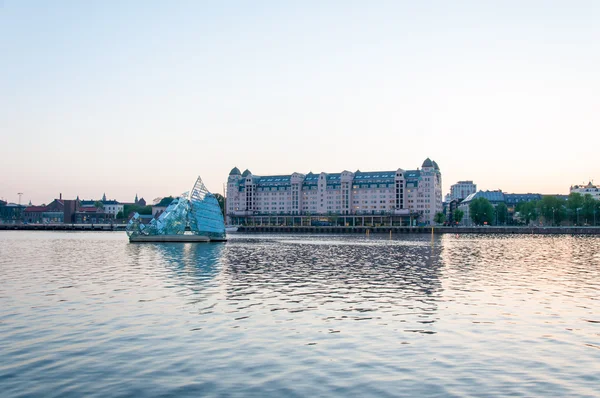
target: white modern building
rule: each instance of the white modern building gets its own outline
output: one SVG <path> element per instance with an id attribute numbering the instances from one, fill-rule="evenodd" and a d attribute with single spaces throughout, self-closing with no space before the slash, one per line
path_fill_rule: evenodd
<path id="1" fill-rule="evenodd" d="M 575 185 L 570 187 L 570 192 L 577 192 L 583 195 L 588 194 L 590 194 L 594 199 L 599 200 L 600 200 L 600 187 L 593 185 L 591 181 L 586 185 Z"/>
<path id="2" fill-rule="evenodd" d="M 466 198 L 470 195 L 477 192 L 477 186 L 471 181 L 459 181 L 450 187 L 450 200 L 462 200 Z"/>
<path id="3" fill-rule="evenodd" d="M 303 174 L 295 172 L 289 175 L 256 176 L 247 170 L 242 173 L 236 166 L 230 172 L 227 183 L 226 206 L 227 222 L 232 223 L 274 215 L 294 216 L 321 215 L 350 217 L 367 215 L 376 216 L 403 217 L 423 223 L 432 223 L 436 213 L 442 211 L 442 182 L 441 173 L 437 163 L 427 158 L 423 163 L 421 169 L 409 170 L 400 169 L 388 171 L 355 172 L 345 171 L 338 173 L 313 173 Z"/>

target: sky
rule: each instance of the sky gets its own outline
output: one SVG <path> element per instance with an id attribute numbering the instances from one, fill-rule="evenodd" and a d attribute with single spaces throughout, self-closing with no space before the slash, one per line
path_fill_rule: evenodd
<path id="1" fill-rule="evenodd" d="M 189 190 L 199 174 L 211 192 L 220 193 L 233 166 L 260 175 L 327 172 L 417 169 L 428 156 L 441 167 L 444 193 L 458 180 L 474 180 L 479 189 L 501 189 L 505 192 L 568 193 L 569 186 L 600 178 L 600 1 L 484 1 L 182 1 L 58 1 L 0 0 L 0 199 L 23 202 L 48 203 L 55 197 L 97 199 L 105 193 L 108 198 L 131 202 L 136 194 L 148 200 Z"/>

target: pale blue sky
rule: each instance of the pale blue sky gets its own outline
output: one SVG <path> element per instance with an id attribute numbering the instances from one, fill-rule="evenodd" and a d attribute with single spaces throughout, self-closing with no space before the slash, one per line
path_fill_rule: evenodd
<path id="1" fill-rule="evenodd" d="M 0 129 L 2 150 L 0 158 L 0 197 L 17 202 L 17 192 L 24 192 L 23 201 L 48 202 L 60 192 L 66 197 L 98 198 L 103 194 L 127 202 L 137 193 L 147 199 L 186 191 L 200 174 L 212 192 L 220 192 L 232 166 L 265 175 L 301 172 L 414 169 L 428 156 L 437 161 L 443 172 L 444 194 L 456 180 L 473 179 L 480 188 L 519 192 L 567 193 L 569 185 L 595 178 L 600 184 L 600 1 L 233 1 L 213 2 L 191 1 L 0 1 Z"/>

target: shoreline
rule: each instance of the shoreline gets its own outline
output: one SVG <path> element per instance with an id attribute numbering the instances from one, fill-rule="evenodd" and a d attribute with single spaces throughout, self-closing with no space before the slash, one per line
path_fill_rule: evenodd
<path id="1" fill-rule="evenodd" d="M 527 234 L 550 235 L 600 235 L 600 226 L 592 227 L 557 227 L 535 226 L 530 227 L 516 226 L 487 226 L 471 227 L 461 226 L 457 227 L 441 226 L 412 227 L 384 226 L 375 227 L 359 226 L 354 227 L 332 226 L 239 226 L 237 232 L 245 233 L 277 233 L 284 234 L 288 233 L 307 234 L 390 234 L 431 234 L 433 229 L 433 234 Z M 96 231 L 125 231 L 126 224 L 0 224 L 0 231 Z"/>
<path id="2" fill-rule="evenodd" d="M 594 227 L 545 227 L 541 226 L 531 227 L 497 226 L 466 227 L 464 226 L 456 227 L 432 226 L 422 227 L 391 227 L 387 226 L 373 227 L 312 226 L 240 226 L 237 232 L 250 233 L 303 233 L 326 234 L 365 234 L 369 233 L 380 234 L 428 234 L 426 233 L 443 234 L 530 234 L 553 235 L 561 234 L 572 235 L 600 235 L 600 226 Z"/>

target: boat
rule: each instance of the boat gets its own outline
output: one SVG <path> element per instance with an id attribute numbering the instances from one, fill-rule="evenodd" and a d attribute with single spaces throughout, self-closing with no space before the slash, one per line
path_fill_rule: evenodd
<path id="1" fill-rule="evenodd" d="M 237 232 L 239 226 L 235 225 L 226 225 L 225 228 L 226 233 L 232 233 Z"/>

